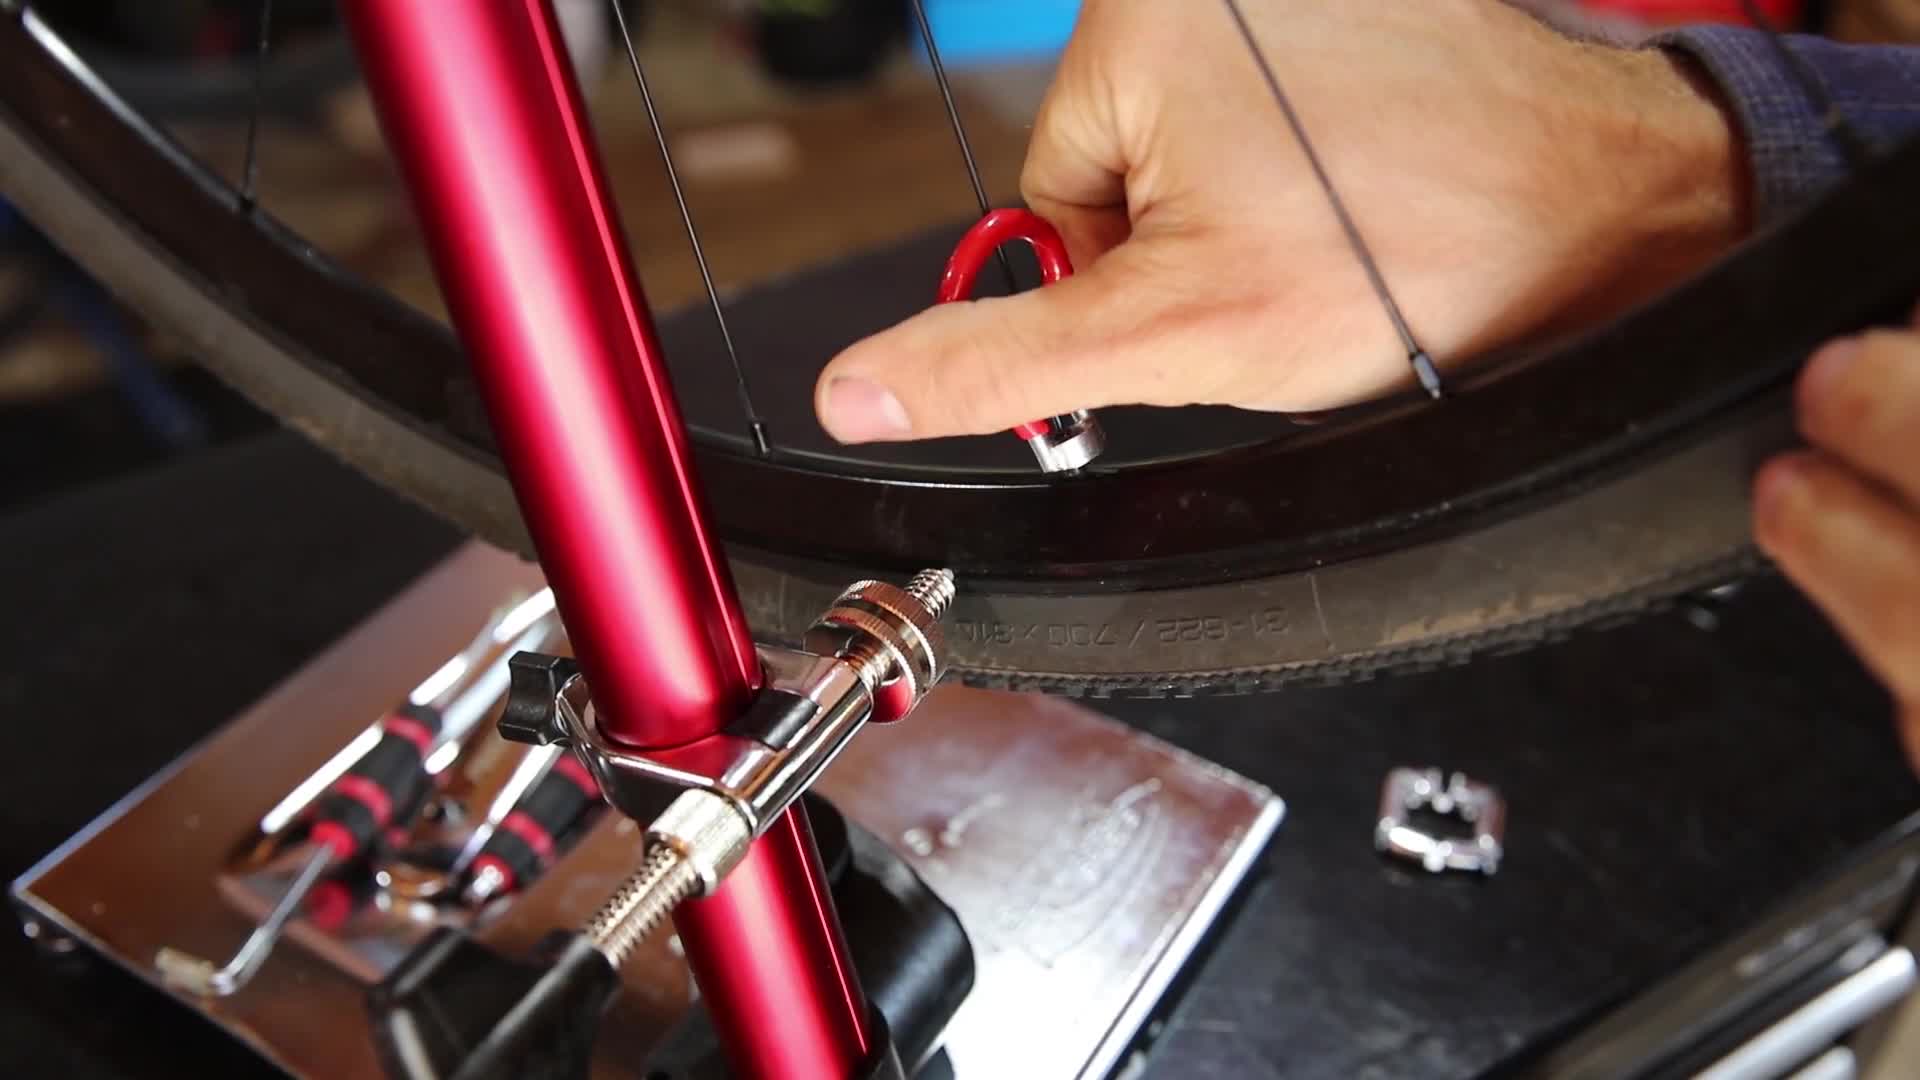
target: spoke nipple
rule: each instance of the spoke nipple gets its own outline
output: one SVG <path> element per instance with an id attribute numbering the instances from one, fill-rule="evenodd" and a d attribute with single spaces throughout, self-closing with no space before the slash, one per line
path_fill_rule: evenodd
<path id="1" fill-rule="evenodd" d="M 1440 400 L 1444 395 L 1442 380 L 1436 366 L 1428 353 L 1424 349 L 1413 353 L 1409 358 L 1411 364 L 1423 388 L 1432 400 Z"/>

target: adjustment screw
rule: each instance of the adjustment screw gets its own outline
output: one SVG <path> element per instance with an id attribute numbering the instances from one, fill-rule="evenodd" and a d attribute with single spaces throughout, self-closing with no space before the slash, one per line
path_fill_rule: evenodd
<path id="1" fill-rule="evenodd" d="M 805 648 L 816 655 L 841 658 L 852 666 L 876 697 L 873 721 L 887 724 L 905 715 L 939 681 L 946 663 L 947 646 L 940 620 L 956 596 L 955 575 L 948 569 L 927 569 L 915 575 L 905 587 L 870 580 L 853 583 L 822 614 L 805 636 Z"/>
<path id="2" fill-rule="evenodd" d="M 919 572 L 908 583 L 905 592 L 923 605 L 932 619 L 937 621 L 942 617 L 956 595 L 956 583 L 954 574 L 949 569 L 931 569 Z"/>

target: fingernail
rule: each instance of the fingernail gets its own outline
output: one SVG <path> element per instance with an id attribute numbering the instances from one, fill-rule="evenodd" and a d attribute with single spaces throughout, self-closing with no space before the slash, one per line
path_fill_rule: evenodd
<path id="1" fill-rule="evenodd" d="M 1823 397 L 1832 385 L 1844 377 L 1846 371 L 1862 350 L 1859 340 L 1849 338 L 1835 341 L 1825 346 L 1816 353 L 1801 376 L 1801 391 L 1806 397 L 1817 400 Z"/>
<path id="2" fill-rule="evenodd" d="M 842 376 L 831 379 L 825 393 L 823 424 L 835 439 L 845 444 L 900 437 L 910 434 L 911 422 L 898 397 L 882 386 L 863 378 Z"/>

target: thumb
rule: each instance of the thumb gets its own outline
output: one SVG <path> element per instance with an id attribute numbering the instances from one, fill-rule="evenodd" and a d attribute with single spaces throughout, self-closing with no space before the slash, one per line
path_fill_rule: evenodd
<path id="1" fill-rule="evenodd" d="M 989 434 L 1057 414 L 1117 404 L 1171 404 L 1145 348 L 1143 313 L 1126 302 L 1129 289 L 1123 246 L 1078 275 L 1013 296 L 940 304 L 846 349 L 829 363 L 815 386 L 815 408 L 824 429 L 839 442 L 854 443 Z"/>

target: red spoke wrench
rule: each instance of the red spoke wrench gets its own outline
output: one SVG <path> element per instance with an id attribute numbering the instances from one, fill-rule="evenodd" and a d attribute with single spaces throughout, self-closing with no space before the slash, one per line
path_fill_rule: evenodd
<path id="1" fill-rule="evenodd" d="M 948 262 L 940 283 L 937 302 L 946 304 L 968 298 L 982 264 L 1003 244 L 1018 239 L 1032 246 L 1041 270 L 1043 284 L 1052 284 L 1074 273 L 1063 239 L 1052 225 L 1027 209 L 1001 209 L 987 214 L 963 236 Z M 1097 419 L 1083 409 L 1067 414 L 1025 423 L 1013 429 L 1013 433 L 1026 442 L 1043 470 L 1049 473 L 1070 472 L 1083 468 L 1105 450 L 1105 435 Z"/>

